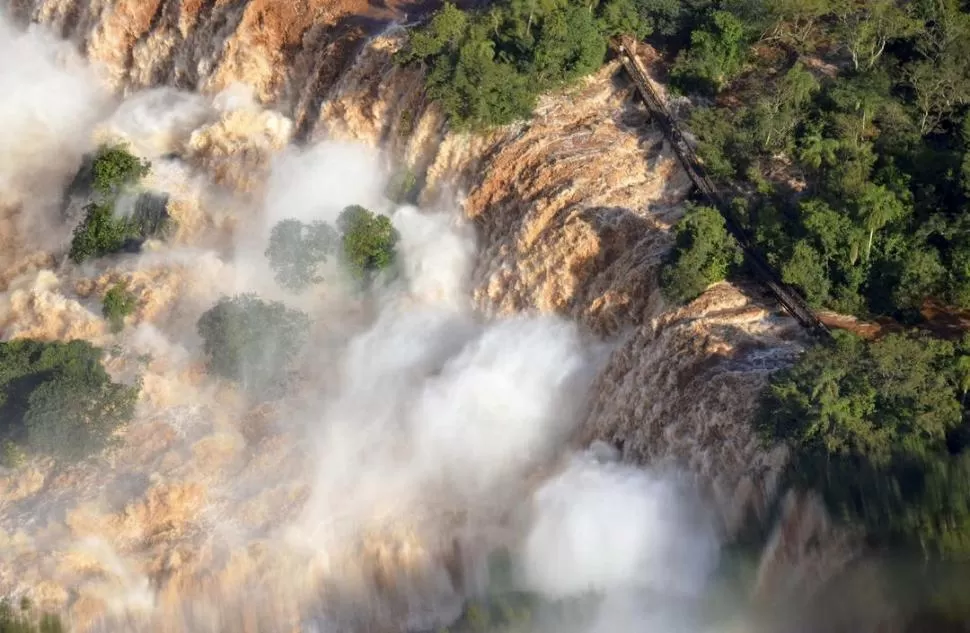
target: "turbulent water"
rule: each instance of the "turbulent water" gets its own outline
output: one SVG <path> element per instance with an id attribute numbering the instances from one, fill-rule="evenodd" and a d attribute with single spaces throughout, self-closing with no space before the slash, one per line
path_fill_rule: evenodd
<path id="1" fill-rule="evenodd" d="M 448 624 L 489 584 L 486 559 L 495 548 L 511 551 L 517 586 L 554 601 L 595 592 L 602 600 L 586 617 L 550 629 L 670 631 L 728 627 L 724 621 L 696 622 L 697 604 L 709 603 L 721 546 L 748 529 L 768 529 L 777 510 L 786 449 L 763 447 L 749 426 L 759 392 L 771 372 L 788 365 L 804 344 L 794 322 L 752 290 L 719 283 L 684 309 L 666 306 L 655 281 L 690 183 L 613 63 L 573 90 L 544 98 L 533 121 L 484 136 L 452 134 L 420 92 L 420 71 L 392 64 L 403 31 L 386 23 L 410 7 L 345 4 L 153 0 L 8 0 L 0 32 L 0 241 L 0 333 L 8 338 L 85 339 L 109 349 L 108 369 L 120 380 L 144 379 L 143 397 L 118 449 L 72 467 L 39 458 L 0 475 L 0 592 L 64 613 L 76 630 L 143 631 L 425 630 Z M 64 256 L 72 227 L 62 211 L 63 194 L 85 151 L 114 138 L 124 140 L 154 165 L 145 187 L 165 193 L 179 232 L 165 243 L 149 242 L 141 252 L 74 266 Z M 311 314 L 313 332 L 288 397 L 259 404 L 205 373 L 194 322 L 220 295 L 249 291 L 286 302 Z M 371 298 L 354 294 L 336 269 L 313 291 L 288 296 L 275 285 L 263 254 L 271 225 L 283 218 L 332 220 L 349 203 L 390 214 L 402 237 L 402 279 Z M 789 497 L 751 588 L 761 600 L 807 600 L 856 550 L 809 498 Z M 140 302 L 126 331 L 114 336 L 100 314 L 100 296 L 124 278 Z M 396 206 L 384 196 L 390 177 L 405 168 L 420 176 L 419 207 Z"/>

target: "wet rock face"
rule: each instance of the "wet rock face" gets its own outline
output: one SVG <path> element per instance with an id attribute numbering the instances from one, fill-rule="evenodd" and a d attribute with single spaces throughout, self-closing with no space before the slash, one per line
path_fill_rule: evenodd
<path id="1" fill-rule="evenodd" d="M 277 104 L 292 114 L 301 132 L 308 133 L 316 121 L 324 95 L 342 73 L 367 36 L 383 28 L 390 20 L 404 17 L 412 4 L 406 0 L 376 4 L 361 0 L 297 0 L 290 2 L 259 0 L 232 2 L 225 0 L 110 0 L 103 2 L 84 0 L 11 0 L 12 15 L 23 22 L 41 22 L 63 37 L 74 41 L 88 58 L 101 66 L 107 80 L 117 88 L 129 90 L 161 85 L 213 94 L 236 82 L 252 86 L 261 102 Z"/>

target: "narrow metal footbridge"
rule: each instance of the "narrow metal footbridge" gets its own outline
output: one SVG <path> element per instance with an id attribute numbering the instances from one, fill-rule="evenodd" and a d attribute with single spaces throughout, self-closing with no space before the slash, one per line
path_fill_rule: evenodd
<path id="1" fill-rule="evenodd" d="M 811 334 L 824 338 L 831 337 L 830 331 L 796 290 L 785 284 L 756 248 L 748 234 L 735 219 L 733 210 L 719 188 L 708 175 L 703 164 L 686 138 L 678 122 L 672 115 L 637 54 L 637 42 L 631 38 L 622 38 L 615 45 L 620 61 L 631 79 L 637 87 L 639 94 L 664 134 L 692 182 L 708 204 L 718 210 L 724 218 L 727 229 L 743 250 L 749 268 L 755 277 L 785 309 L 793 317 Z"/>

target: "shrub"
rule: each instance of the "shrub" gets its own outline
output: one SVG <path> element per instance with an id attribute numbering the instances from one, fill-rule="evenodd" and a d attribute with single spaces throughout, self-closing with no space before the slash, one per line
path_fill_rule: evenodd
<path id="1" fill-rule="evenodd" d="M 131 154 L 126 145 L 122 144 L 100 146 L 93 160 L 93 189 L 105 199 L 113 199 L 126 187 L 134 185 L 150 172 L 150 163 Z"/>
<path id="2" fill-rule="evenodd" d="M 132 418 L 140 387 L 114 383 L 101 365 L 102 351 L 83 341 L 59 342 L 45 342 L 30 340 L 17 340 L 0 343 L 0 421 L 0 440 L 24 444 L 33 450 L 58 457 L 83 458 L 106 447 L 115 430 Z"/>
<path id="3" fill-rule="evenodd" d="M 285 288 L 299 292 L 311 283 L 318 283 L 323 280 L 317 270 L 318 265 L 327 261 L 328 257 L 335 252 L 338 241 L 337 232 L 329 225 L 322 222 L 315 222 L 308 225 L 294 219 L 287 219 L 279 222 L 272 229 L 269 245 L 265 253 L 275 274 L 276 281 Z"/>
<path id="4" fill-rule="evenodd" d="M 399 234 L 393 227 L 389 218 L 382 215 L 376 215 L 357 204 L 344 209 L 337 221 L 337 226 L 342 236 L 342 256 L 353 277 L 367 282 L 377 273 L 393 264 L 396 256 L 395 246 L 399 240 Z"/>
<path id="5" fill-rule="evenodd" d="M 290 309 L 280 302 L 267 302 L 250 293 L 233 297 L 223 297 L 216 305 L 201 316 L 197 324 L 210 370 L 223 377 L 240 382 L 244 387 L 259 395 L 273 395 L 284 385 L 286 368 L 303 346 L 309 330 L 309 319 L 304 313 Z"/>
<path id="6" fill-rule="evenodd" d="M 112 332 L 118 333 L 124 328 L 124 318 L 133 313 L 137 305 L 137 299 L 135 295 L 129 291 L 126 282 L 119 282 L 110 288 L 104 296 L 102 308 L 102 314 L 109 322 Z"/>
<path id="7" fill-rule="evenodd" d="M 675 249 L 661 273 L 661 285 L 666 298 L 678 303 L 685 303 L 697 297 L 710 285 L 725 278 L 731 266 L 741 262 L 741 251 L 726 230 L 724 219 L 715 209 L 708 207 L 696 207 L 689 210 L 677 224 Z"/>
<path id="8" fill-rule="evenodd" d="M 711 16 L 710 30 L 698 29 L 691 34 L 691 47 L 678 57 L 672 70 L 673 77 L 683 85 L 696 85 L 715 93 L 719 91 L 732 79 L 740 73 L 747 55 L 747 39 L 744 23 L 727 11 L 714 11 Z"/>
<path id="9" fill-rule="evenodd" d="M 388 184 L 385 195 L 391 200 L 398 204 L 415 204 L 419 190 L 419 183 L 417 174 L 409 168 L 405 167 L 394 175 Z"/>
<path id="10" fill-rule="evenodd" d="M 87 260 L 123 250 L 127 242 L 137 237 L 134 227 L 125 218 L 115 218 L 113 214 L 114 210 L 112 205 L 104 203 L 90 203 L 85 209 L 86 215 L 80 224 L 75 228 L 69 253 L 69 257 L 76 263 L 80 264 Z"/>

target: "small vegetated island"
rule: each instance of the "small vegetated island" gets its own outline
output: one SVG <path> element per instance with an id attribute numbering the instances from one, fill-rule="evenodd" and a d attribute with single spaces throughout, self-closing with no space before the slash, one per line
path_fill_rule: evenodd
<path id="1" fill-rule="evenodd" d="M 125 251 L 137 251 L 147 238 L 164 238 L 174 227 L 165 209 L 167 196 L 137 190 L 143 178 L 150 173 L 150 163 L 133 155 L 124 144 L 102 145 L 92 157 L 87 157 L 70 188 L 86 193 L 89 199 L 84 208 L 84 217 L 74 230 L 68 257 L 79 265 L 87 260 Z M 119 214 L 119 200 L 126 195 L 130 197 L 132 207 L 126 215 Z"/>

